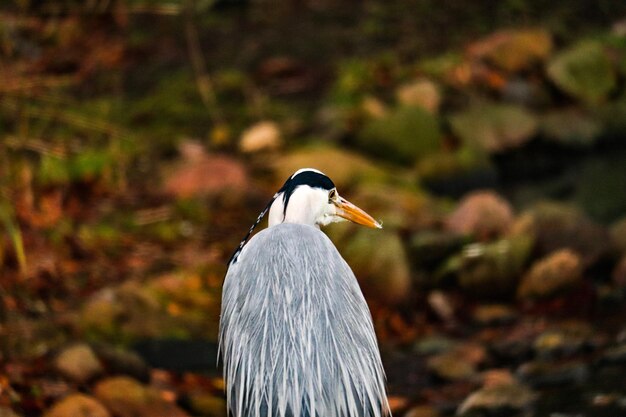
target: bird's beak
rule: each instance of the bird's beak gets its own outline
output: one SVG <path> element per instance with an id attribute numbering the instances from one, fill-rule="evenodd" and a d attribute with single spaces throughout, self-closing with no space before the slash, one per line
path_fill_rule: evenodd
<path id="1" fill-rule="evenodd" d="M 333 203 L 336 207 L 336 215 L 353 222 L 362 225 L 372 228 L 377 228 L 381 229 L 382 225 L 367 213 L 355 205 L 346 200 L 342 197 L 338 196 L 337 198 Z"/>

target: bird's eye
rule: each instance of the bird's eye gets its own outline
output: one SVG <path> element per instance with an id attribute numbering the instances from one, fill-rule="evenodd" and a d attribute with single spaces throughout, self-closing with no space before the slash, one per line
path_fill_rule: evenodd
<path id="1" fill-rule="evenodd" d="M 336 199 L 337 193 L 336 189 L 331 189 L 329 193 L 329 203 L 331 203 Z"/>

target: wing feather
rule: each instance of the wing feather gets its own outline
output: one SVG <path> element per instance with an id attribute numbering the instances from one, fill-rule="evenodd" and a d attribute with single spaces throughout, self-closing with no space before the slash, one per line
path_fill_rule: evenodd
<path id="1" fill-rule="evenodd" d="M 224 283 L 220 327 L 220 351 L 223 359 L 228 408 L 232 417 L 381 417 L 389 414 L 383 370 L 370 313 L 353 273 L 326 235 L 314 227 L 296 224 L 280 224 L 259 232 L 246 245 L 246 249 L 229 269 Z"/>

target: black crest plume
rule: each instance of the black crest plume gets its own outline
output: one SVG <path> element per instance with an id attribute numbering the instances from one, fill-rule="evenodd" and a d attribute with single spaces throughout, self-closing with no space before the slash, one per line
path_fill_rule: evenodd
<path id="1" fill-rule="evenodd" d="M 251 235 L 256 227 L 262 220 L 265 215 L 269 210 L 274 201 L 280 193 L 278 191 L 272 198 L 266 206 L 261 212 L 254 223 L 250 228 L 247 234 L 242 240 L 235 251 L 232 255 L 228 262 L 229 266 L 237 262 L 237 259 Z"/>

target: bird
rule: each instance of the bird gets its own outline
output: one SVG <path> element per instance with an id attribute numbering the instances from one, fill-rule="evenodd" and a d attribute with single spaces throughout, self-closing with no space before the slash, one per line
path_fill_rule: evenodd
<path id="1" fill-rule="evenodd" d="M 320 226 L 346 220 L 372 228 L 382 228 L 382 224 L 358 207 L 340 196 L 332 180 L 318 169 L 304 168 L 296 171 L 272 197 L 230 259 L 222 290 L 218 359 L 222 359 L 228 415 L 232 417 L 385 417 L 391 415 L 386 393 L 386 380 L 371 314 L 354 273 Z M 268 211 L 268 227 L 249 237 Z"/>

